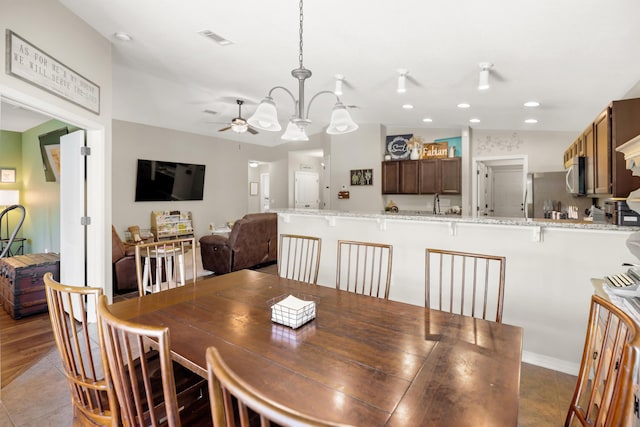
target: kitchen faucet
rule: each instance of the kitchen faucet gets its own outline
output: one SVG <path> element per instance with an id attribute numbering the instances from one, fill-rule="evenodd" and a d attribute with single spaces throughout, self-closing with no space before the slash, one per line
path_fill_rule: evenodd
<path id="1" fill-rule="evenodd" d="M 440 202 L 438 193 L 435 193 L 434 197 L 433 206 L 433 214 L 440 214 L 440 207 L 439 202 Z"/>

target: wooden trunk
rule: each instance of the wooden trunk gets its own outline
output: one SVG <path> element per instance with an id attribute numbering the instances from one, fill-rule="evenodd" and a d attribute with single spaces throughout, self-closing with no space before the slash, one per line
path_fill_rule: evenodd
<path id="1" fill-rule="evenodd" d="M 44 287 L 43 276 L 46 272 L 51 272 L 55 280 L 59 280 L 59 255 L 54 253 L 47 253 L 43 254 L 29 254 L 0 259 L 0 293 L 3 307 L 15 320 L 26 316 L 47 311 L 47 305 Z"/>

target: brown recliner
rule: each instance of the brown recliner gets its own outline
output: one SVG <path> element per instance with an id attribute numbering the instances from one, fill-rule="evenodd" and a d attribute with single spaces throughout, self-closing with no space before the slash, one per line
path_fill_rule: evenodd
<path id="1" fill-rule="evenodd" d="M 114 293 L 124 293 L 138 290 L 135 261 L 135 247 L 126 247 L 120 238 L 114 227 L 112 225 L 112 261 L 113 287 Z"/>
<path id="2" fill-rule="evenodd" d="M 260 265 L 277 262 L 277 213 L 258 213 L 256 214 L 248 214 L 234 223 L 232 230 L 228 237 L 217 235 L 206 235 L 199 240 L 204 269 L 211 271 L 217 274 L 223 274 L 242 269 L 255 267 Z"/>

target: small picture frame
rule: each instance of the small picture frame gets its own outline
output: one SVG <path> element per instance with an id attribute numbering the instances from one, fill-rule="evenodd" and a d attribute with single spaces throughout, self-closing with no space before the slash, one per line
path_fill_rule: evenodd
<path id="1" fill-rule="evenodd" d="M 257 196 L 258 194 L 258 182 L 250 182 L 250 186 L 249 191 L 250 196 Z"/>
<path id="2" fill-rule="evenodd" d="M 360 169 L 356 170 L 350 170 L 350 185 L 373 185 L 373 169 Z"/>
<path id="3" fill-rule="evenodd" d="M 0 182 L 3 183 L 15 183 L 16 181 L 16 169 L 14 168 L 1 168 L 0 171 Z"/>

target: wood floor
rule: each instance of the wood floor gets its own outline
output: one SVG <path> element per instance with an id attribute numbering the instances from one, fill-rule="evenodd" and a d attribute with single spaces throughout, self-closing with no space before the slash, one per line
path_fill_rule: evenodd
<path id="1" fill-rule="evenodd" d="M 9 426 L 13 427 L 43 425 L 71 425 L 68 420 L 72 418 L 68 395 L 47 313 L 32 316 L 19 320 L 14 320 L 0 309 L 0 362 L 1 366 L 0 427 Z M 562 426 L 577 377 L 523 363 L 521 372 L 520 405 L 518 423 L 518 427 Z M 258 271 L 276 274 L 277 268 L 274 264 Z M 36 409 L 33 404 L 33 400 L 39 402 Z"/>

